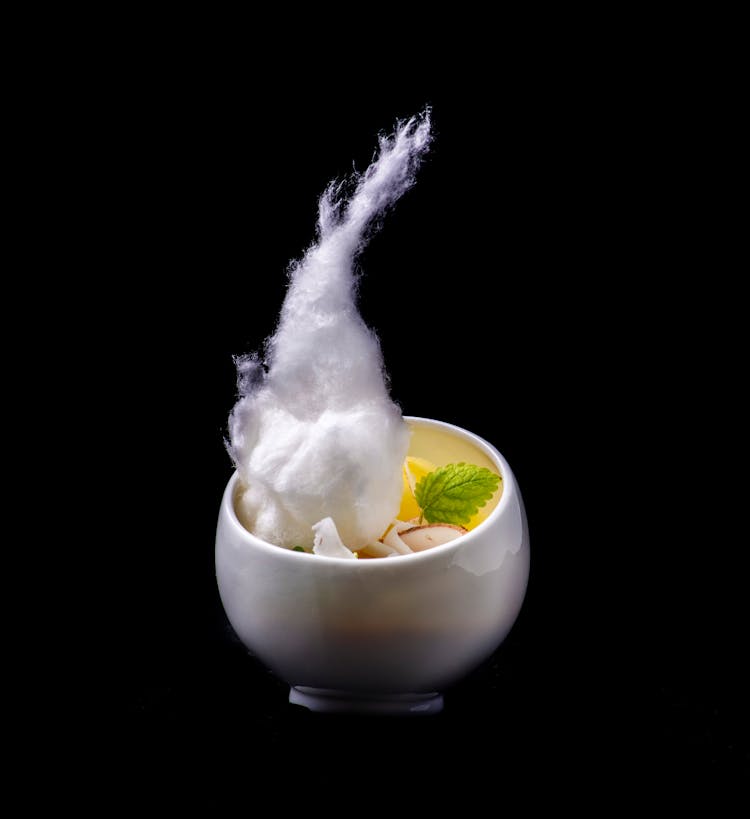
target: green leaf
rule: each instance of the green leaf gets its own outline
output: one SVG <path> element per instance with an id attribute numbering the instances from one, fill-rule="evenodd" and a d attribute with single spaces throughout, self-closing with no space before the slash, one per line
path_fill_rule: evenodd
<path id="1" fill-rule="evenodd" d="M 429 473 L 420 480 L 415 489 L 415 498 L 422 511 L 421 517 L 425 518 L 429 523 L 447 523 L 458 525 L 466 524 L 475 513 L 489 501 L 499 485 L 500 476 L 486 468 L 464 463 L 446 465 Z"/>
<path id="2" fill-rule="evenodd" d="M 293 551 L 303 552 L 307 551 L 304 548 L 298 545 L 297 545 L 292 548 Z"/>

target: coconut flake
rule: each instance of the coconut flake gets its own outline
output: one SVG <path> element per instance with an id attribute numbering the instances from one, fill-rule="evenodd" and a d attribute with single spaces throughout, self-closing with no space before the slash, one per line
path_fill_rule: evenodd
<path id="1" fill-rule="evenodd" d="M 409 554 L 414 551 L 403 541 L 399 535 L 400 532 L 413 528 L 412 524 L 396 519 L 393 523 L 392 527 L 383 538 L 383 543 L 393 549 L 400 554 Z"/>
<path id="2" fill-rule="evenodd" d="M 356 559 L 356 555 L 341 540 L 335 523 L 331 517 L 326 517 L 311 526 L 314 533 L 314 542 L 313 551 L 316 555 L 332 557 Z"/>
<path id="3" fill-rule="evenodd" d="M 380 540 L 375 540 L 369 542 L 360 552 L 371 557 L 381 558 L 394 556 L 400 554 L 393 548 L 386 545 Z"/>

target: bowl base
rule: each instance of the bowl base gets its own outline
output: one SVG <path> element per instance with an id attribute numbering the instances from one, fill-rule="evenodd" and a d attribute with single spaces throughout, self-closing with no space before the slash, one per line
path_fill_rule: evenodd
<path id="1" fill-rule="evenodd" d="M 402 715 L 407 716 L 427 715 L 439 713 L 443 708 L 443 697 L 440 693 L 373 694 L 300 686 L 290 687 L 289 702 L 296 705 L 300 705 L 316 712 L 328 713 Z"/>

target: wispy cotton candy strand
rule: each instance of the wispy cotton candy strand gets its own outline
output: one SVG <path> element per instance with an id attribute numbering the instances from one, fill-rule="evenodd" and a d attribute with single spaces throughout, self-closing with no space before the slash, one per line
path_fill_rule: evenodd
<path id="1" fill-rule="evenodd" d="M 414 184 L 416 171 L 431 141 L 429 111 L 399 124 L 392 135 L 380 137 L 378 154 L 366 171 L 353 179 L 354 194 L 344 198 L 341 184 L 331 183 L 319 201 L 318 240 L 290 270 L 290 282 L 275 335 L 267 342 L 265 360 L 256 354 L 237 358 L 240 397 L 229 419 L 229 449 L 244 486 L 237 511 L 246 527 L 265 540 L 286 547 L 313 545 L 313 525 L 330 516 L 347 548 L 355 549 L 380 536 L 398 511 L 402 489 L 401 467 L 408 448 L 409 433 L 400 411 L 388 394 L 378 338 L 364 323 L 356 308 L 355 263 L 379 217 Z"/>

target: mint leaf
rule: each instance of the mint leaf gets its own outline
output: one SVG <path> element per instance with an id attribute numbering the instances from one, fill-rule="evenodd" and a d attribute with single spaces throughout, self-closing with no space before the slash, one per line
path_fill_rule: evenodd
<path id="1" fill-rule="evenodd" d="M 415 498 L 421 510 L 420 523 L 423 517 L 430 523 L 448 523 L 456 525 L 466 524 L 475 513 L 489 501 L 499 485 L 500 476 L 486 468 L 464 463 L 446 465 L 429 473 L 420 480 L 415 489 Z"/>

